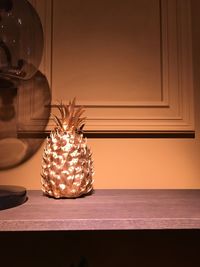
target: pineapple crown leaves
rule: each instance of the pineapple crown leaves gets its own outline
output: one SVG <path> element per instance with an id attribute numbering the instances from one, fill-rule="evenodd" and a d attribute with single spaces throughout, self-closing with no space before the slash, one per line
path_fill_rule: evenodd
<path id="1" fill-rule="evenodd" d="M 63 104 L 62 101 L 58 102 L 58 105 L 56 105 L 60 113 L 61 117 L 62 118 L 60 118 L 54 114 L 51 114 L 58 128 L 64 131 L 70 130 L 73 131 L 82 132 L 86 118 L 87 117 L 81 117 L 82 115 L 85 111 L 82 106 L 76 108 L 76 98 L 74 98 L 71 102 L 70 100 L 68 105 Z"/>

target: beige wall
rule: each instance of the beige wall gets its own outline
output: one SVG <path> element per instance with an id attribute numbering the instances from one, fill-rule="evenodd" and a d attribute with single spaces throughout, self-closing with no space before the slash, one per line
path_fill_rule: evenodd
<path id="1" fill-rule="evenodd" d="M 200 18 L 200 2 L 197 0 L 192 0 L 192 14 L 193 36 L 194 79 L 195 101 L 195 109 L 196 137 L 193 139 L 142 139 L 137 138 L 131 139 L 89 139 L 88 142 L 93 152 L 95 168 L 95 188 L 200 188 L 200 109 L 199 105 L 200 101 Z M 30 160 L 18 167 L 10 170 L 0 172 L 0 184 L 11 184 L 22 185 L 30 189 L 40 189 L 40 171 L 41 167 L 42 147 Z"/>

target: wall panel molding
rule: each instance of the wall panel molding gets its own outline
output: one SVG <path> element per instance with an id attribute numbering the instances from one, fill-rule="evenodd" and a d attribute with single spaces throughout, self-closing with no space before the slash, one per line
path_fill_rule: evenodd
<path id="1" fill-rule="evenodd" d="M 191 38 L 190 5 L 190 0 L 151 0 L 153 6 L 154 4 L 156 15 L 159 9 L 159 36 L 155 37 L 160 40 L 160 73 L 160 90 L 158 99 L 153 99 L 149 100 L 144 98 L 126 100 L 115 99 L 108 101 L 104 100 L 92 99 L 87 101 L 80 99 L 77 104 L 82 104 L 86 107 L 87 123 L 86 131 L 91 132 L 161 132 L 194 132 L 194 126 L 193 88 L 192 75 L 192 61 Z M 53 100 L 52 105 L 56 105 L 57 96 L 68 102 L 68 97 L 74 89 L 73 87 L 62 91 L 62 89 L 58 95 L 57 90 L 58 77 L 63 79 L 63 87 L 67 86 L 67 81 L 65 82 L 65 76 L 59 76 L 57 66 L 55 61 L 59 56 L 59 50 L 56 44 L 59 36 L 57 29 L 59 22 L 58 9 L 51 0 L 34 0 L 30 1 L 35 7 L 40 15 L 44 29 L 45 41 L 44 54 L 40 69 L 48 78 L 52 90 Z M 43 124 L 43 119 L 39 117 L 35 117 L 28 112 L 24 111 L 24 121 L 27 131 L 37 131 L 37 125 Z M 49 131 L 53 126 L 51 120 L 46 130 Z M 62 25 L 60 29 L 64 31 L 64 24 L 62 20 Z M 35 105 L 29 100 L 33 110 Z M 67 6 L 69 1 L 63 1 Z M 67 48 L 67 42 L 62 45 Z M 63 63 L 66 67 L 68 62 Z M 88 87 L 92 86 L 88 82 Z M 145 93 L 146 88 L 142 88 Z M 78 72 L 77 77 L 80 77 Z"/>

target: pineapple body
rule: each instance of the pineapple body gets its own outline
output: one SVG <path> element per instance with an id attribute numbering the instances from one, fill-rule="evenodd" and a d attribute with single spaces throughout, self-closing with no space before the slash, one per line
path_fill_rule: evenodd
<path id="1" fill-rule="evenodd" d="M 70 103 L 68 110 L 66 113 L 68 118 L 71 116 L 71 120 L 66 121 L 66 115 L 63 115 L 63 120 L 59 121 L 58 125 L 51 133 L 49 138 L 47 138 L 43 154 L 41 179 L 42 189 L 45 194 L 57 198 L 75 198 L 88 193 L 93 189 L 93 163 L 90 150 L 87 145 L 87 141 L 86 139 L 76 126 L 78 120 L 76 115 L 78 112 L 73 116 L 71 115 L 72 105 Z M 72 122 L 76 120 L 76 124 Z M 64 125 L 66 127 L 59 127 Z"/>

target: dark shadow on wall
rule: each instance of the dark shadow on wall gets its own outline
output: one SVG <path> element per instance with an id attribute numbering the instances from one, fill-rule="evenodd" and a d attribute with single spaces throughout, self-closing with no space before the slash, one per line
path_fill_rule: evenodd
<path id="1" fill-rule="evenodd" d="M 160 139 L 161 138 L 179 138 L 177 139 L 184 138 L 195 138 L 195 132 L 171 132 L 173 131 L 167 132 L 149 132 L 151 131 L 143 132 L 136 131 L 124 132 L 112 132 L 90 131 L 84 131 L 84 136 L 88 138 L 130 138 L 156 138 Z M 41 138 L 43 139 L 49 136 L 50 132 L 49 131 L 39 132 L 22 132 L 18 131 L 18 137 L 21 138 Z"/>
<path id="2" fill-rule="evenodd" d="M 199 103 L 200 97 L 200 74 L 199 76 L 200 70 L 200 26 L 199 28 L 200 20 L 200 1 L 198 0 L 192 0 L 190 4 L 191 4 L 191 12 L 192 32 L 192 41 L 193 61 L 193 80 L 194 90 L 195 110 L 195 127 L 197 135 L 198 139 L 199 138 L 200 130 L 200 107 Z"/>

